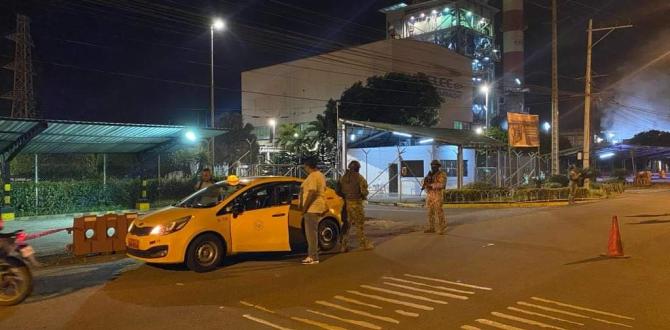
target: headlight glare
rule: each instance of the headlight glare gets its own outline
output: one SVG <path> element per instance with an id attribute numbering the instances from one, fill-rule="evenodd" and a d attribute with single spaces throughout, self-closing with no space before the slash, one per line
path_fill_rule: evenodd
<path id="1" fill-rule="evenodd" d="M 151 231 L 149 235 L 166 235 L 177 231 L 182 229 L 188 222 L 193 216 L 187 216 L 175 220 L 169 223 L 155 226 Z"/>

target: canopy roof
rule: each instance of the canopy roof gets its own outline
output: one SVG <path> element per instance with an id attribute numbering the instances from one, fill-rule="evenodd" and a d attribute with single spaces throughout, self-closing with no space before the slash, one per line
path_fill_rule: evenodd
<path id="1" fill-rule="evenodd" d="M 344 124 L 369 128 L 376 130 L 392 133 L 397 133 L 408 134 L 412 137 L 427 139 L 432 139 L 437 143 L 461 146 L 467 148 L 503 148 L 508 146 L 504 143 L 484 135 L 477 134 L 471 130 L 465 130 L 442 128 L 432 128 L 412 126 L 405 126 L 385 123 L 357 121 L 353 120 L 343 120 Z"/>
<path id="2" fill-rule="evenodd" d="M 184 126 L 93 122 L 86 122 L 55 120 L 20 119 L 0 117 L 0 148 L 5 159 L 10 159 L 18 153 L 40 154 L 45 153 L 139 153 L 159 149 L 163 152 L 194 144 L 199 140 L 224 134 L 225 130 L 205 128 L 189 128 Z"/>
<path id="3" fill-rule="evenodd" d="M 593 152 L 598 156 L 603 156 L 603 158 L 630 158 L 631 155 L 637 158 L 648 158 L 652 160 L 658 160 L 670 158 L 670 147 L 637 145 L 633 144 L 620 143 L 618 144 L 592 147 Z M 571 148 L 562 150 L 560 154 L 562 156 L 571 156 L 583 151 L 581 146 Z"/>

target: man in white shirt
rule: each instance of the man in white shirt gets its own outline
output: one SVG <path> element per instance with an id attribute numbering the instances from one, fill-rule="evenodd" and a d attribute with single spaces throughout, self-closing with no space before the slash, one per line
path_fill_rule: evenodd
<path id="1" fill-rule="evenodd" d="M 304 182 L 301 185 L 300 203 L 302 211 L 304 215 L 305 225 L 305 233 L 308 246 L 308 256 L 301 263 L 310 265 L 319 263 L 319 259 L 318 252 L 319 248 L 318 235 L 318 226 L 320 218 L 327 210 L 326 201 L 324 197 L 326 186 L 326 180 L 324 175 L 318 169 L 315 159 L 307 159 L 304 163 L 304 168 L 308 175 Z"/>

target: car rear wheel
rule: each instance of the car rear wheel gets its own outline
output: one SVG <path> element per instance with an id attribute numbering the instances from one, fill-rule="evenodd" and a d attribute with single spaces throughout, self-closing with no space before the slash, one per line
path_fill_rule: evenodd
<path id="1" fill-rule="evenodd" d="M 216 269 L 223 259 L 225 252 L 221 240 L 215 234 L 203 234 L 203 235 L 196 237 L 189 246 L 186 256 L 186 264 L 188 268 L 196 272 L 207 272 Z"/>
<path id="2" fill-rule="evenodd" d="M 322 251 L 329 251 L 336 247 L 339 240 L 339 227 L 335 221 L 331 219 L 324 219 L 319 223 L 318 232 L 318 237 L 320 249 Z"/>

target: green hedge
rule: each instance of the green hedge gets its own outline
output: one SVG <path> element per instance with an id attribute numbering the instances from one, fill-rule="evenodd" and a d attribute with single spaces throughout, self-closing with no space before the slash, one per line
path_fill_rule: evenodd
<path id="1" fill-rule="evenodd" d="M 13 184 L 12 203 L 17 216 L 26 216 L 90 212 L 120 209 L 133 209 L 141 193 L 141 180 L 110 180 L 105 187 L 100 181 L 89 181 L 39 182 L 37 185 L 31 182 L 17 182 Z M 148 180 L 147 196 L 150 202 L 155 205 L 168 205 L 185 197 L 193 192 L 194 181 L 186 180 L 176 180 L 162 181 L 159 188 L 157 180 Z M 36 204 L 35 195 L 36 186 L 39 194 L 39 200 Z"/>
<path id="2" fill-rule="evenodd" d="M 501 188 L 480 190 L 476 189 L 464 189 L 446 190 L 444 194 L 444 203 L 451 203 L 476 202 L 515 202 L 540 201 L 565 200 L 569 198 L 569 188 L 563 187 L 561 188 L 529 188 L 515 189 Z M 624 185 L 621 183 L 600 183 L 593 184 L 591 190 L 584 188 L 578 188 L 576 194 L 575 198 L 607 197 L 624 192 Z"/>

